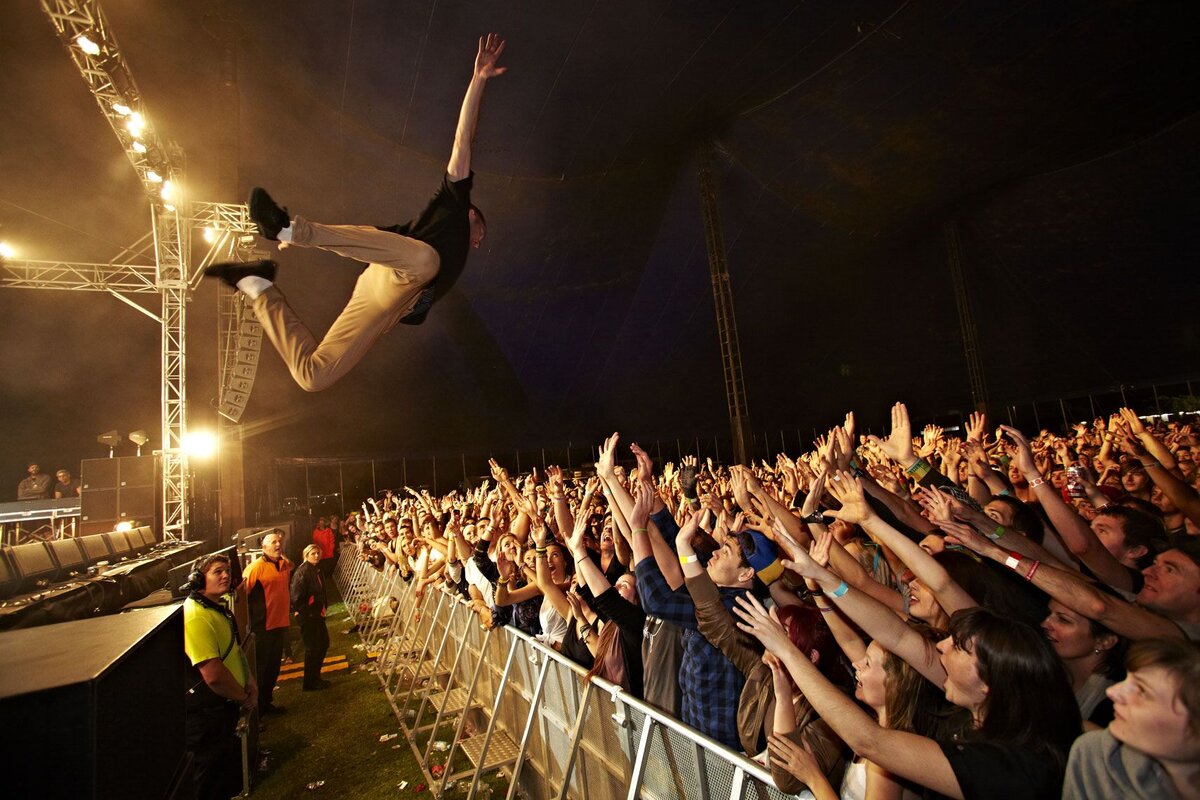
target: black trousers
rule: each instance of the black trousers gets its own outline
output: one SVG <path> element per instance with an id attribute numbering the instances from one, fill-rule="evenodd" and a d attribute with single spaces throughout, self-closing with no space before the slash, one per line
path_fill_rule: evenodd
<path id="1" fill-rule="evenodd" d="M 272 704 L 273 692 L 279 675 L 284 644 L 288 631 L 287 627 L 270 630 L 256 630 L 256 679 L 258 684 L 259 708 L 263 709 Z"/>
<path id="2" fill-rule="evenodd" d="M 187 748 L 193 755 L 193 772 L 197 800 L 226 800 L 241 792 L 241 766 L 240 743 L 235 733 L 239 712 L 237 703 L 227 702 L 216 707 L 188 710 L 186 726 Z"/>
<path id="3" fill-rule="evenodd" d="M 321 678 L 321 670 L 324 659 L 328 651 L 330 641 L 324 616 L 301 616 L 300 621 L 301 632 L 305 647 L 304 671 L 303 684 L 305 688 L 312 688 L 316 686 Z"/>

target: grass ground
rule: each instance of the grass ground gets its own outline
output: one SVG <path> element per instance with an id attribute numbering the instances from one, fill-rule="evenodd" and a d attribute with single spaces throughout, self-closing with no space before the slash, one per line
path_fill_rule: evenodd
<path id="1" fill-rule="evenodd" d="M 386 742 L 379 741 L 381 735 L 400 733 L 400 728 L 373 669 L 359 669 L 368 658 L 365 650 L 353 648 L 360 642 L 358 635 L 347 633 L 351 625 L 340 599 L 328 609 L 327 623 L 331 641 L 323 676 L 334 685 L 318 692 L 302 692 L 300 677 L 303 649 L 297 629 L 293 629 L 293 654 L 296 664 L 284 667 L 274 700 L 288 710 L 284 715 L 267 717 L 259 746 L 268 751 L 265 770 L 259 772 L 252 793 L 253 800 L 273 800 L 277 798 L 376 798 L 431 797 L 430 791 L 420 789 L 426 780 L 403 734 Z M 461 791 L 447 793 L 447 797 L 464 796 Z M 309 790 L 308 785 L 322 781 L 323 785 Z M 448 741 L 452 731 L 440 736 Z"/>

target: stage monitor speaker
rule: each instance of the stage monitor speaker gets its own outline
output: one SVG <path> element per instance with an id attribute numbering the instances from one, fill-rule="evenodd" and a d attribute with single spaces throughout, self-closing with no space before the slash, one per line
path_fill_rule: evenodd
<path id="1" fill-rule="evenodd" d="M 130 553 L 130 548 L 128 539 L 124 532 L 115 532 L 101 534 L 107 540 L 111 556 L 111 560 L 116 561 L 128 556 Z"/>
<path id="2" fill-rule="evenodd" d="M 90 565 L 102 560 L 107 560 L 111 554 L 107 540 L 102 533 L 82 536 L 77 539 L 85 553 L 88 564 Z"/>
<path id="3" fill-rule="evenodd" d="M 59 567 L 58 580 L 64 580 L 70 577 L 72 573 L 83 573 L 86 569 L 86 558 L 78 539 L 74 538 L 55 540 L 46 543 L 52 552 Z"/>
<path id="4" fill-rule="evenodd" d="M 183 627 L 180 607 L 176 605 L 0 633 L 0 731 L 0 750 L 4 755 L 4 767 L 0 771 L 0 798 L 161 798 L 169 796 L 174 781 L 184 764 L 185 738 Z"/>
<path id="5" fill-rule="evenodd" d="M 115 489 L 119 482 L 119 460 L 114 458 L 104 459 L 86 459 L 81 462 L 81 486 L 84 492 L 90 489 Z"/>
<path id="6" fill-rule="evenodd" d="M 52 554 L 44 542 L 35 542 L 15 546 L 8 552 L 15 573 L 18 579 L 18 591 L 26 591 L 32 589 L 39 580 L 53 580 L 58 568 Z"/>
<path id="7" fill-rule="evenodd" d="M 8 547 L 0 548 L 0 598 L 4 598 L 12 596 L 16 590 L 16 577 L 9 563 L 8 556 Z"/>

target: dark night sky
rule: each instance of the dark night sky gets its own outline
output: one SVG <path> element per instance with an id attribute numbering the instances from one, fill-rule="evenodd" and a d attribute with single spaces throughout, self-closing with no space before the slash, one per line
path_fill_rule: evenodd
<path id="1" fill-rule="evenodd" d="M 184 3 L 111 0 L 102 4 L 161 135 L 184 147 L 192 196 L 231 202 L 261 183 L 294 212 L 322 221 L 384 224 L 406 220 L 421 208 L 443 170 L 478 34 L 495 29 L 508 39 L 507 74 L 488 86 L 475 152 L 476 202 L 488 213 L 489 240 L 424 326 L 392 331 L 345 381 L 317 396 L 298 390 L 268 345 L 245 422 L 290 419 L 249 441 L 256 453 L 275 455 L 455 452 L 596 439 L 613 428 L 671 440 L 728 428 L 697 190 L 695 146 L 715 138 L 720 212 L 733 283 L 751 414 L 756 430 L 829 426 L 851 407 L 877 427 L 893 399 L 907 399 L 918 417 L 968 406 L 971 399 L 941 230 L 948 219 L 958 221 L 991 398 L 1001 402 L 1198 372 L 1197 292 L 1198 64 L 1187 2 L 711 2 L 504 3 L 359 0 Z M 149 211 L 131 168 L 36 2 L 0 9 L 0 101 L 9 121 L 0 132 L 0 236 L 30 258 L 105 261 L 149 230 Z M 148 318 L 104 295 L 0 290 L 1 472 L 14 486 L 30 457 L 51 468 L 104 454 L 94 437 L 109 428 L 158 430 L 158 330 Z M 335 256 L 292 250 L 282 255 L 280 287 L 314 330 L 324 331 L 349 295 L 358 267 Z M 214 423 L 216 287 L 202 285 L 189 306 L 189 380 L 194 428 Z M 239 118 L 219 108 L 220 35 L 237 37 Z M 236 125 L 236 153 L 218 147 L 222 125 Z M 236 165 L 236 181 L 221 181 L 223 165 Z"/>

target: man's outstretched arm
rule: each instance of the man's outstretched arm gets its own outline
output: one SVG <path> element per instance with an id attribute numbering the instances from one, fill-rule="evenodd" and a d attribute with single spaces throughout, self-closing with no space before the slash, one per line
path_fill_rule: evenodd
<path id="1" fill-rule="evenodd" d="M 504 49 L 506 43 L 494 33 L 480 38 L 472 79 L 465 95 L 461 109 L 447 172 L 452 181 L 462 180 L 470 176 L 471 148 L 475 133 L 485 83 L 491 78 L 503 74 L 507 68 L 497 66 L 497 61 Z"/>

